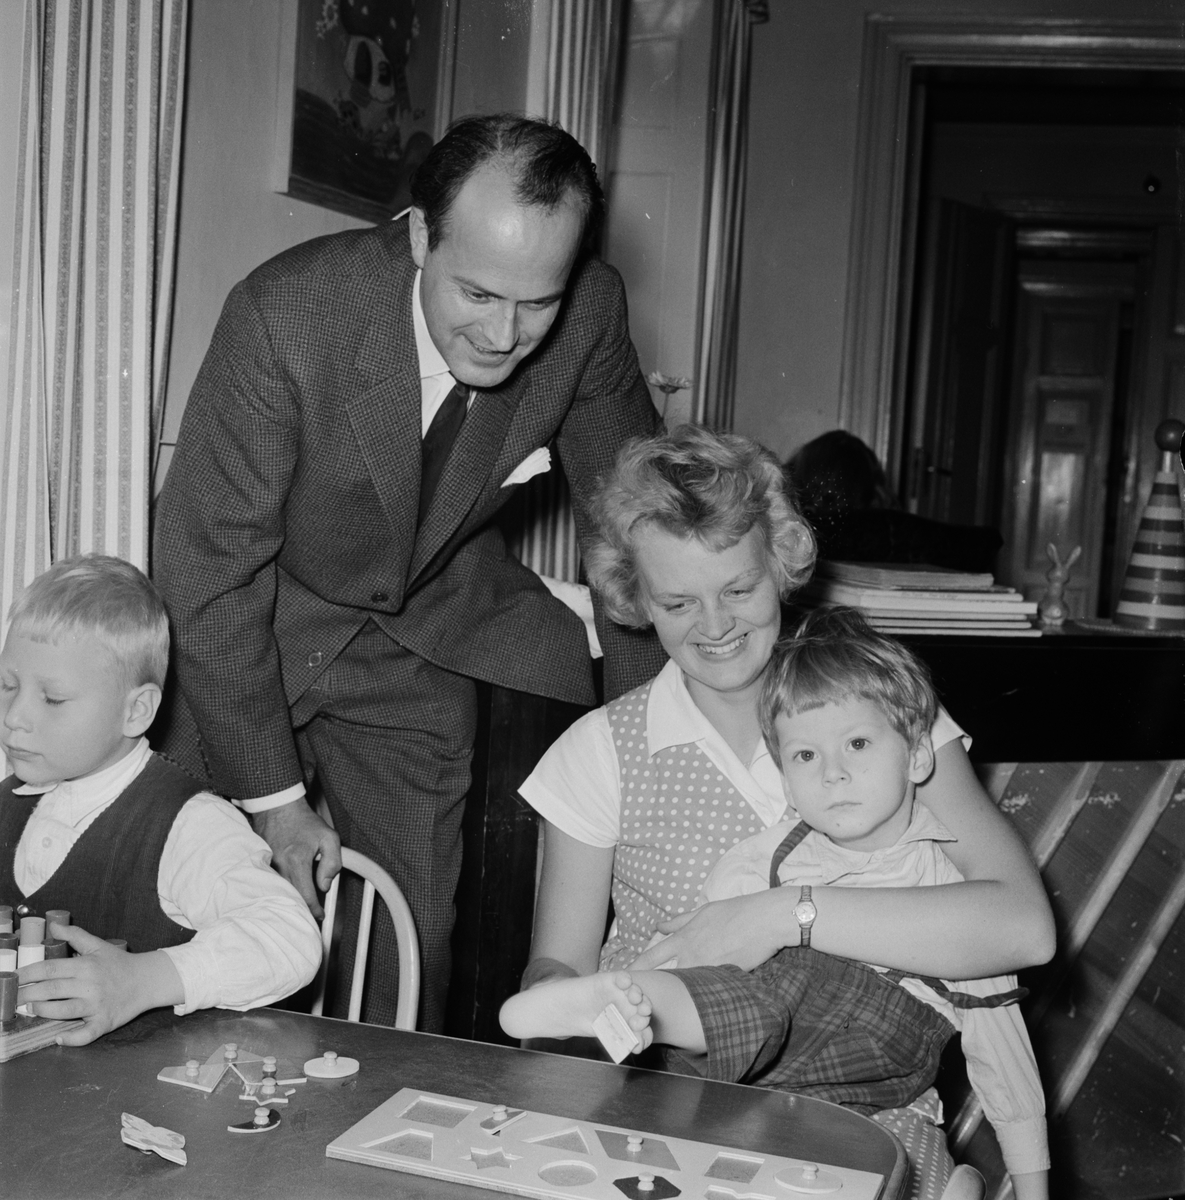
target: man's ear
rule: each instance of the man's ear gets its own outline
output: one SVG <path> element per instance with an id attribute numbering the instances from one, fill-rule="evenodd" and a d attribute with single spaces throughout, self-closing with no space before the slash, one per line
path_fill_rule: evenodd
<path id="1" fill-rule="evenodd" d="M 935 758 L 930 734 L 927 732 L 920 737 L 918 742 L 911 752 L 909 776 L 910 783 L 922 784 L 929 778 L 933 771 Z"/>
<path id="2" fill-rule="evenodd" d="M 415 264 L 418 268 L 423 269 L 428 252 L 428 229 L 423 210 L 413 206 L 409 211 L 409 232 L 412 257 Z"/>
<path id="3" fill-rule="evenodd" d="M 162 690 L 156 683 L 145 683 L 134 688 L 128 693 L 125 704 L 123 731 L 125 737 L 138 738 L 146 732 L 155 718 L 162 699 Z"/>

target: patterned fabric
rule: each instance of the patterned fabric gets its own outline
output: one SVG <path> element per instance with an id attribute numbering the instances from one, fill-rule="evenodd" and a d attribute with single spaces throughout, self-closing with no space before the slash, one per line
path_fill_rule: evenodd
<path id="1" fill-rule="evenodd" d="M 756 813 L 723 773 L 695 743 L 664 748 L 651 757 L 647 741 L 646 720 L 650 683 L 606 706 L 619 765 L 622 797 L 619 841 L 615 851 L 612 893 L 616 926 L 600 957 L 602 971 L 627 966 L 647 945 L 659 922 L 695 907 L 699 893 L 710 870 L 726 850 L 765 827 Z"/>
<path id="2" fill-rule="evenodd" d="M 162 910 L 157 887 L 161 856 L 173 825 L 184 804 L 201 790 L 200 785 L 178 767 L 155 754 L 120 796 L 84 831 L 50 879 L 23 900 L 34 914 L 58 907 L 72 912 L 72 922 L 100 938 L 125 938 L 131 951 L 144 952 L 187 943 L 195 933 L 175 923 Z M 12 794 L 19 780 L 13 775 L 0 786 L 0 896 L 21 896 L 13 875 L 14 856 L 26 824 L 41 798 L 40 794 Z"/>
<path id="3" fill-rule="evenodd" d="M 931 1120 L 911 1107 L 885 1110 L 872 1115 L 872 1119 L 886 1128 L 901 1142 L 907 1154 L 909 1166 L 908 1189 L 905 1194 L 907 1200 L 939 1200 L 954 1169 L 954 1163 L 948 1148 L 944 1132 Z"/>
<path id="4" fill-rule="evenodd" d="M 797 946 L 783 950 L 750 973 L 730 965 L 675 970 L 694 1001 L 702 1023 L 708 1051 L 703 1075 L 794 1092 L 838 1103 L 865 1113 L 909 1104 L 934 1083 L 943 1047 L 955 1030 L 946 1018 L 866 965 Z"/>
<path id="5" fill-rule="evenodd" d="M 147 567 L 150 475 L 165 384 L 173 285 L 187 13 L 186 0 L 25 0 L 20 111 L 9 114 L 19 136 L 9 366 L 0 404 L 0 612 L 6 613 L 15 593 L 54 561 L 83 551 L 102 551 Z"/>
<path id="6" fill-rule="evenodd" d="M 418 1027 L 429 1032 L 442 1032 L 451 963 L 450 944 L 455 889 L 461 860 L 460 829 L 476 720 L 475 686 L 470 679 L 445 672 L 394 643 L 371 622 L 297 703 L 292 715 L 308 777 L 317 777 L 343 843 L 386 867 L 403 892 L 414 915 L 419 942 L 423 983 Z M 399 961 L 397 941 L 385 904 L 376 906 L 362 1017 L 368 1023 L 392 1025 L 396 1016 Z M 346 938 L 344 955 L 334 978 L 340 992 L 329 997 L 328 1015 L 345 1016 L 353 964 L 354 938 Z M 347 928 L 355 928 L 363 884 L 356 877 L 346 876 L 344 907 Z"/>

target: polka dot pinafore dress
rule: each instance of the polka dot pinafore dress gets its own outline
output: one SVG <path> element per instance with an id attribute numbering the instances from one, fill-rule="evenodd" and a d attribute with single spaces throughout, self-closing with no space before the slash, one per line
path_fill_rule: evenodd
<path id="1" fill-rule="evenodd" d="M 615 851 L 612 897 L 616 919 L 615 931 L 602 950 L 600 965 L 603 971 L 627 966 L 647 945 L 659 922 L 693 908 L 707 875 L 721 856 L 739 841 L 765 829 L 765 824 L 740 792 L 695 742 L 668 747 L 650 755 L 646 733 L 650 683 L 607 705 L 607 715 L 620 770 L 621 794 L 620 835 Z"/>

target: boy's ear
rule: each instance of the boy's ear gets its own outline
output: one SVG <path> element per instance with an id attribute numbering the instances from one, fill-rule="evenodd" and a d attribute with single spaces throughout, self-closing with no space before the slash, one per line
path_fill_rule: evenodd
<path id="1" fill-rule="evenodd" d="M 932 773 L 934 767 L 935 757 L 930 735 L 927 731 L 920 737 L 917 744 L 911 752 L 909 776 L 910 783 L 918 784 L 925 783 Z"/>
<path id="2" fill-rule="evenodd" d="M 134 688 L 128 693 L 125 704 L 123 735 L 130 738 L 138 738 L 146 732 L 155 718 L 162 700 L 162 690 L 156 683 L 145 683 Z"/>

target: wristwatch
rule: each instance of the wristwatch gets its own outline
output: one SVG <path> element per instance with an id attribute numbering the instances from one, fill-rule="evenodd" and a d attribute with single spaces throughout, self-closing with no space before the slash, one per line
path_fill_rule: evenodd
<path id="1" fill-rule="evenodd" d="M 817 909 L 812 899 L 812 890 L 810 885 L 803 885 L 801 889 L 800 898 L 793 910 L 794 915 L 800 927 L 800 947 L 810 947 L 811 930 L 817 915 Z"/>

